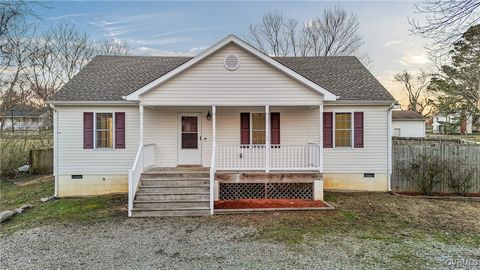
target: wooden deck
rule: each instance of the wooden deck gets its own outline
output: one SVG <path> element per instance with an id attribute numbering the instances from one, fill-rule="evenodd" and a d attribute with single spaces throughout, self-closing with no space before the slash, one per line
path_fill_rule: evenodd
<path id="1" fill-rule="evenodd" d="M 215 175 L 215 180 L 224 183 L 240 183 L 238 182 L 250 183 L 310 183 L 316 180 L 322 179 L 322 174 L 317 171 L 271 171 L 269 172 L 252 170 L 246 171 L 237 170 L 239 171 L 217 171 Z M 177 167 L 155 167 L 144 172 L 144 174 L 171 173 L 179 174 L 184 173 L 208 173 L 210 168 L 209 167 L 195 166 L 179 166 Z"/>

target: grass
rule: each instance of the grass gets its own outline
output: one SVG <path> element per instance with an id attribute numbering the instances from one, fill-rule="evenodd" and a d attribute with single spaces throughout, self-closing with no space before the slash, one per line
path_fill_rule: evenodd
<path id="1" fill-rule="evenodd" d="M 448 201 L 413 198 L 405 198 L 383 193 L 325 193 L 326 201 L 334 205 L 337 210 L 329 212 L 299 212 L 269 213 L 253 215 L 231 216 L 225 222 L 229 223 L 242 224 L 246 226 L 254 226 L 260 231 L 256 238 L 268 241 L 281 242 L 290 245 L 303 243 L 305 238 L 321 238 L 327 236 L 349 236 L 359 239 L 366 239 L 380 241 L 387 244 L 396 243 L 402 243 L 408 240 L 423 242 L 433 240 L 447 244 L 475 247 L 480 247 L 480 201 Z"/>
<path id="2" fill-rule="evenodd" d="M 10 220 L 1 225 L 0 234 L 9 234 L 18 230 L 51 224 L 63 224 L 83 222 L 93 222 L 110 221 L 116 219 L 126 219 L 126 195 L 114 195 L 73 198 L 62 198 L 44 203 L 40 202 L 40 198 L 50 196 L 54 194 L 53 177 L 49 176 L 39 177 L 23 176 L 13 180 L 1 179 L 0 184 L 1 197 L 0 204 L 0 211 L 11 210 L 19 207 L 24 204 L 32 204 L 34 207 L 14 217 Z"/>

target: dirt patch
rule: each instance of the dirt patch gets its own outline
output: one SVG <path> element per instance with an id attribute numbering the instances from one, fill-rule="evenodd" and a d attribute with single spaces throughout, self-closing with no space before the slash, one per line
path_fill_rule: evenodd
<path id="1" fill-rule="evenodd" d="M 237 200 L 216 201 L 214 207 L 217 209 L 250 209 L 273 208 L 323 208 L 328 206 L 322 201 L 304 200 L 298 199 L 243 199 Z"/>
<path id="2" fill-rule="evenodd" d="M 13 183 L 17 186 L 25 186 L 32 185 L 47 181 L 51 181 L 53 180 L 53 176 L 51 175 L 45 175 L 43 176 L 31 176 L 34 178 L 31 180 L 27 180 L 13 181 Z"/>
<path id="3" fill-rule="evenodd" d="M 463 196 L 463 197 L 457 194 L 453 193 L 443 193 L 435 192 L 428 196 L 422 194 L 418 192 L 395 192 L 396 194 L 408 196 L 416 196 L 428 198 L 431 197 L 443 197 L 447 198 L 451 197 L 469 199 L 467 198 L 472 197 L 476 198 L 480 197 L 480 193 L 469 193 L 465 196 Z"/>

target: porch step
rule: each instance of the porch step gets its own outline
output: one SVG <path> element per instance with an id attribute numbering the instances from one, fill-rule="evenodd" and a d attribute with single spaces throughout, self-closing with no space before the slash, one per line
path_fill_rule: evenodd
<path id="1" fill-rule="evenodd" d="M 137 209 L 167 209 L 176 208 L 174 209 L 183 208 L 187 208 L 204 207 L 208 208 L 209 206 L 209 202 L 208 200 L 204 201 L 200 200 L 193 201 L 183 200 L 179 200 L 169 201 L 167 200 L 139 201 L 138 200 L 134 202 L 134 208 Z"/>
<path id="2" fill-rule="evenodd" d="M 138 191 L 135 196 L 132 213 L 133 217 L 181 216 L 208 216 L 210 213 L 210 199 L 209 172 L 203 168 L 194 169 L 176 168 L 162 169 L 158 168 L 146 172 L 141 175 Z"/>
<path id="3" fill-rule="evenodd" d="M 152 179 L 167 179 L 165 180 L 174 179 L 182 179 L 209 178 L 209 172 L 164 172 L 158 173 L 160 172 L 154 172 L 150 173 L 146 172 L 148 173 L 143 173 L 141 177 L 141 180 Z"/>
<path id="4" fill-rule="evenodd" d="M 197 207 L 195 208 L 188 208 L 166 209 L 151 209 L 137 208 L 132 210 L 132 217 L 156 217 L 179 216 L 207 216 L 211 213 L 208 207 Z"/>
<path id="5" fill-rule="evenodd" d="M 167 179 L 156 178 L 154 179 L 145 179 L 141 180 L 141 186 L 143 187 L 147 187 L 155 186 L 159 187 L 176 186 L 204 186 L 204 185 L 208 186 L 209 184 L 209 179 L 207 178 L 199 178 L 185 179 L 181 178 Z"/>
<path id="6" fill-rule="evenodd" d="M 169 194 L 150 193 L 146 193 L 140 192 L 141 193 L 137 193 L 135 200 L 143 201 L 148 200 L 152 201 L 165 200 L 173 201 L 184 200 L 190 200 L 194 201 L 199 200 L 209 200 L 209 193 L 197 193 Z"/>
<path id="7" fill-rule="evenodd" d="M 209 189 L 209 185 L 199 186 L 184 186 L 186 185 L 179 186 L 181 185 L 173 186 L 145 186 L 141 185 L 139 191 L 139 192 L 144 193 L 168 194 L 200 194 L 204 193 L 208 194 Z"/>

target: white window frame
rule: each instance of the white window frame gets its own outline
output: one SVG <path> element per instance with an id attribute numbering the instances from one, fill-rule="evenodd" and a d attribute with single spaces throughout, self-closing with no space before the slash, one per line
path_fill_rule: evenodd
<path id="1" fill-rule="evenodd" d="M 115 127 L 116 129 L 115 120 L 115 112 L 106 112 L 100 111 L 102 112 L 93 112 L 94 130 L 93 135 L 94 145 L 94 149 L 97 150 L 106 150 L 108 151 L 115 150 Z M 97 147 L 97 123 L 96 118 L 97 114 L 101 114 L 104 113 L 111 113 L 112 115 L 112 147 Z"/>
<path id="2" fill-rule="evenodd" d="M 354 112 L 352 111 L 341 111 L 337 112 L 333 112 L 333 148 L 336 149 L 353 149 L 354 147 Z M 351 137 L 350 135 L 351 142 L 350 146 L 341 146 L 337 147 L 336 144 L 336 114 L 346 114 L 344 113 L 349 113 L 351 116 Z"/>

